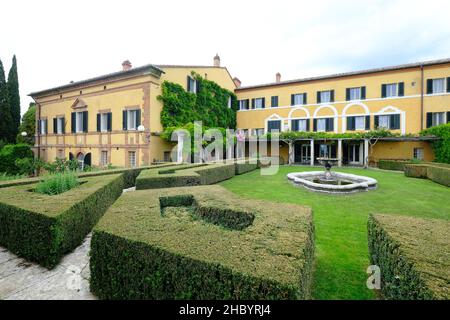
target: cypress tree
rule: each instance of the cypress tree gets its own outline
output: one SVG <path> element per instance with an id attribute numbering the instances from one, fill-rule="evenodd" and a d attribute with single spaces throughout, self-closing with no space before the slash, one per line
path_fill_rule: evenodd
<path id="1" fill-rule="evenodd" d="M 13 142 L 15 137 L 11 134 L 11 128 L 12 118 L 9 104 L 9 100 L 8 89 L 5 77 L 4 68 L 0 59 L 0 140 L 7 142 Z"/>
<path id="2" fill-rule="evenodd" d="M 8 88 L 9 102 L 11 113 L 12 118 L 11 127 L 12 132 L 11 135 L 12 137 L 16 137 L 20 123 L 21 114 L 20 103 L 19 84 L 18 79 L 17 64 L 16 57 L 14 54 L 13 58 L 12 63 L 8 76 L 8 83 L 7 81 Z"/>

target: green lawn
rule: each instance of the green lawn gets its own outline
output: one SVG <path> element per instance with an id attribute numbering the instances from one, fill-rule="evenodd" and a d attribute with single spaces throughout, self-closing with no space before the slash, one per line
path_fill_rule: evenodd
<path id="1" fill-rule="evenodd" d="M 348 168 L 339 169 L 339 171 L 369 176 L 378 180 L 378 189 L 373 191 L 358 193 L 351 195 L 332 195 L 315 193 L 299 187 L 293 186 L 286 178 L 286 173 L 310 170 L 319 170 L 316 168 L 293 166 L 282 166 L 277 174 L 273 176 L 261 176 L 259 170 L 239 176 L 221 183 L 225 187 L 234 192 L 245 197 L 267 199 L 274 201 L 295 203 L 311 206 L 313 210 L 316 232 L 316 267 L 314 277 L 313 295 L 315 299 L 371 299 L 375 298 L 374 292 L 366 288 L 367 275 L 366 270 L 369 264 L 367 242 L 367 221 L 369 213 L 383 213 L 437 218 L 450 219 L 450 188 L 435 183 L 429 180 L 410 178 L 405 177 L 402 172 L 394 172 Z"/>

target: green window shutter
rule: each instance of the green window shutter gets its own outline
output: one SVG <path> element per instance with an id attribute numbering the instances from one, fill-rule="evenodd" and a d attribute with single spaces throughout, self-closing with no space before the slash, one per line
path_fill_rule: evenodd
<path id="1" fill-rule="evenodd" d="M 263 97 L 262 100 L 262 108 L 265 108 L 265 97 Z"/>
<path id="2" fill-rule="evenodd" d="M 100 132 L 101 130 L 101 114 L 99 113 L 97 113 L 97 132 Z"/>
<path id="3" fill-rule="evenodd" d="M 335 101 L 335 93 L 334 95 L 335 91 L 333 90 L 331 90 L 330 97 L 330 101 L 333 102 Z"/>
<path id="4" fill-rule="evenodd" d="M 187 76 L 187 85 L 186 89 L 187 87 L 187 92 L 190 92 L 191 89 L 190 84 L 191 82 L 190 81 L 191 77 L 189 76 Z"/>
<path id="5" fill-rule="evenodd" d="M 366 98 L 366 88 L 367 87 L 363 86 L 361 88 L 361 100 L 365 100 Z"/>
<path id="6" fill-rule="evenodd" d="M 71 115 L 71 132 L 74 133 L 75 133 L 76 129 L 76 112 L 72 112 Z"/>
<path id="7" fill-rule="evenodd" d="M 48 119 L 46 119 L 45 122 L 45 134 L 48 134 Z"/>
<path id="8" fill-rule="evenodd" d="M 318 91 L 317 94 L 317 103 L 320 104 L 321 102 L 321 98 L 320 93 L 322 92 Z"/>
<path id="9" fill-rule="evenodd" d="M 355 130 L 355 117 L 347 117 L 347 128 L 345 128 L 349 131 L 351 131 Z"/>
<path id="10" fill-rule="evenodd" d="M 255 98 L 252 98 L 252 109 L 256 108 L 255 107 Z"/>
<path id="11" fill-rule="evenodd" d="M 327 118 L 326 123 L 326 131 L 334 131 L 334 118 Z"/>
<path id="12" fill-rule="evenodd" d="M 317 119 L 313 119 L 313 131 L 316 132 L 317 132 Z"/>
<path id="13" fill-rule="evenodd" d="M 245 106 L 248 111 L 250 108 L 250 101 L 251 100 L 247 99 L 246 100 Z"/>
<path id="14" fill-rule="evenodd" d="M 432 127 L 432 112 L 427 112 L 426 115 L 426 127 L 428 128 Z"/>
<path id="15" fill-rule="evenodd" d="M 399 114 L 395 114 L 390 116 L 390 129 L 395 130 L 400 129 L 400 116 Z"/>
<path id="16" fill-rule="evenodd" d="M 306 131 L 309 132 L 310 130 L 310 119 L 307 119 L 306 122 Z"/>
<path id="17" fill-rule="evenodd" d="M 446 117 L 447 115 L 447 119 L 446 119 L 448 124 L 449 122 L 450 124 L 450 110 L 448 113 L 447 111 Z"/>
<path id="18" fill-rule="evenodd" d="M 307 102 L 307 93 L 303 93 L 303 104 L 305 104 L 306 106 Z"/>
<path id="19" fill-rule="evenodd" d="M 53 133 L 56 134 L 57 134 L 57 118 L 53 118 Z"/>
<path id="20" fill-rule="evenodd" d="M 295 101 L 295 94 L 291 94 L 291 106 L 293 106 Z"/>
<path id="21" fill-rule="evenodd" d="M 83 114 L 83 132 L 87 133 L 88 131 L 88 111 L 84 111 Z"/>
<path id="22" fill-rule="evenodd" d="M 365 130 L 370 130 L 370 115 L 366 115 L 368 116 L 365 116 Z"/>
<path id="23" fill-rule="evenodd" d="M 62 120 L 62 133 L 65 134 L 65 125 L 66 127 L 65 117 L 63 117 Z"/>
<path id="24" fill-rule="evenodd" d="M 450 77 L 447 77 L 446 82 L 446 92 L 449 93 L 450 93 Z"/>
<path id="25" fill-rule="evenodd" d="M 381 91 L 381 96 L 382 98 L 386 98 L 386 90 L 387 92 L 386 84 L 382 84 Z"/>
<path id="26" fill-rule="evenodd" d="M 404 96 L 404 82 L 400 82 L 399 84 L 398 82 L 398 96 Z"/>
<path id="27" fill-rule="evenodd" d="M 139 109 L 137 110 L 136 121 L 136 130 L 141 124 L 141 110 Z"/>
<path id="28" fill-rule="evenodd" d="M 272 96 L 271 99 L 271 107 L 278 107 L 278 96 Z"/>
<path id="29" fill-rule="evenodd" d="M 427 94 L 431 94 L 433 93 L 433 89 L 432 85 L 433 83 L 433 79 L 427 79 L 427 85 L 426 92 Z"/>
<path id="30" fill-rule="evenodd" d="M 376 115 L 374 117 L 374 129 L 378 129 L 379 123 L 379 117 L 380 116 Z"/>
<path id="31" fill-rule="evenodd" d="M 298 128 L 299 120 L 291 120 L 291 131 L 298 131 Z"/>
<path id="32" fill-rule="evenodd" d="M 350 101 L 350 88 L 346 88 L 346 101 Z"/>
<path id="33" fill-rule="evenodd" d="M 199 93 L 200 92 L 200 88 L 201 84 L 199 80 L 195 80 L 196 84 L 196 93 Z"/>
<path id="34" fill-rule="evenodd" d="M 108 113 L 107 120 L 108 118 L 107 128 L 108 132 L 111 132 L 112 130 L 112 113 L 110 113 L 112 112 Z"/>
<path id="35" fill-rule="evenodd" d="M 127 110 L 124 110 L 123 113 L 123 130 L 126 131 L 127 129 Z"/>

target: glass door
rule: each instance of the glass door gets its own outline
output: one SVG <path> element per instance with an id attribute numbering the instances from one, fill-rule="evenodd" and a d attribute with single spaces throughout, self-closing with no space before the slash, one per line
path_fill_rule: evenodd
<path id="1" fill-rule="evenodd" d="M 360 145 L 358 144 L 354 144 L 349 146 L 349 163 L 352 164 L 360 164 Z"/>
<path id="2" fill-rule="evenodd" d="M 309 165 L 311 158 L 311 149 L 310 145 L 305 145 L 307 144 L 303 145 L 302 146 L 301 152 L 302 156 L 301 157 L 302 163 L 308 163 Z"/>

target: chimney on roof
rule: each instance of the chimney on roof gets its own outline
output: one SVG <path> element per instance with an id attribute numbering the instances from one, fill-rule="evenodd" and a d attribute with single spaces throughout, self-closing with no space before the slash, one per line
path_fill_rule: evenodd
<path id="1" fill-rule="evenodd" d="M 281 81 L 281 75 L 278 71 L 276 74 L 276 83 L 280 83 Z"/>
<path id="2" fill-rule="evenodd" d="M 240 88 L 241 86 L 241 81 L 236 77 L 234 77 L 233 80 L 237 88 Z"/>
<path id="3" fill-rule="evenodd" d="M 220 67 L 220 58 L 216 52 L 216 54 L 214 58 L 214 67 Z"/>
<path id="4" fill-rule="evenodd" d="M 127 71 L 131 69 L 132 67 L 132 65 L 130 61 L 128 60 L 126 60 L 122 63 L 123 71 Z"/>

